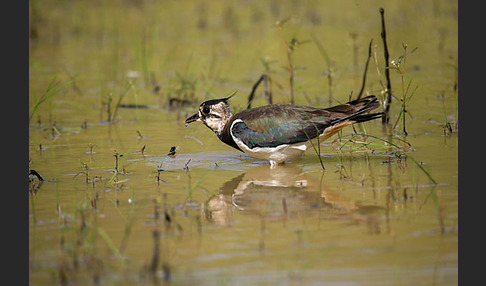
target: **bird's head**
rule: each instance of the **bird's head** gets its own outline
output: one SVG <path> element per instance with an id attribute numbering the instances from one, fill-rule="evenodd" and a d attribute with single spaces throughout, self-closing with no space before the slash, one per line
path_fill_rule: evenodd
<path id="1" fill-rule="evenodd" d="M 191 122 L 200 121 L 213 131 L 218 135 L 220 135 L 224 127 L 231 117 L 232 115 L 229 105 L 227 101 L 234 95 L 234 93 L 230 96 L 225 98 L 208 100 L 200 104 L 198 112 L 185 120 L 186 126 Z"/>

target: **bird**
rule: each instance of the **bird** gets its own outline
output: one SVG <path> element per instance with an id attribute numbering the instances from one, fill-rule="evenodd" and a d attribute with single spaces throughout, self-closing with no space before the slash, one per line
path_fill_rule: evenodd
<path id="1" fill-rule="evenodd" d="M 322 143 L 345 127 L 353 124 L 367 121 L 382 117 L 384 112 L 368 113 L 381 105 L 376 96 L 372 95 L 327 108 L 319 108 L 302 105 L 282 104 L 273 104 L 247 109 L 235 114 L 232 113 L 228 101 L 234 94 L 228 97 L 208 100 L 201 103 L 196 113 L 185 120 L 185 126 L 193 122 L 201 122 L 216 134 L 219 139 L 226 144 L 254 158 L 268 160 L 272 169 L 286 161 L 301 157 L 306 150 L 318 143 Z"/>

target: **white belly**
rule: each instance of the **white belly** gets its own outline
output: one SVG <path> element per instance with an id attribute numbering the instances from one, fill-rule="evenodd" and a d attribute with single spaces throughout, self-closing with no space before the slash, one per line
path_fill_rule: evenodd
<path id="1" fill-rule="evenodd" d="M 234 140 L 241 150 L 252 157 L 260 159 L 264 159 L 270 161 L 273 165 L 272 161 L 278 164 L 288 160 L 300 157 L 307 149 L 307 141 L 296 145 L 288 145 L 286 144 L 275 147 L 270 148 L 266 147 L 267 148 L 256 147 L 252 149 L 248 148 L 244 143 L 236 138 Z"/>

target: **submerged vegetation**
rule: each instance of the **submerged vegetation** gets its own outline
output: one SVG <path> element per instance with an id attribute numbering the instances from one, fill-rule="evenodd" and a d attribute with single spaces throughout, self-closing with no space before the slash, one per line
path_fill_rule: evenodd
<path id="1" fill-rule="evenodd" d="M 362 283 L 364 275 L 384 269 L 376 278 L 389 284 L 400 282 L 438 284 L 457 276 L 457 178 L 458 74 L 455 4 L 419 2 L 388 3 L 383 9 L 370 3 L 363 7 L 339 1 L 324 4 L 314 1 L 257 1 L 248 5 L 218 1 L 165 2 L 149 1 L 125 1 L 116 6 L 108 2 L 81 2 L 31 1 L 29 7 L 29 142 L 29 283 L 34 284 L 155 284 L 260 284 L 259 274 L 279 284 L 306 284 L 335 278 L 338 283 Z M 284 103 L 324 107 L 373 94 L 381 100 L 386 117 L 344 129 L 328 141 L 315 143 L 303 158 L 271 171 L 265 163 L 228 150 L 204 128 L 185 128 L 182 120 L 205 99 L 220 97 L 238 89 L 231 106 L 237 110 L 265 104 Z M 418 24 L 425 33 L 440 40 L 433 50 L 416 32 Z M 424 254 L 419 262 L 415 259 L 417 254 Z M 427 15 L 416 16 L 418 9 Z"/>

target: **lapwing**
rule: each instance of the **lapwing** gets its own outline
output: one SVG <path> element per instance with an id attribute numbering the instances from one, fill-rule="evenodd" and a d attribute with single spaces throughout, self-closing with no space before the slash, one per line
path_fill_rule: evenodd
<path id="1" fill-rule="evenodd" d="M 319 108 L 307 106 L 284 104 L 273 104 L 244 110 L 234 115 L 231 111 L 228 102 L 231 96 L 225 98 L 208 100 L 200 104 L 198 112 L 185 120 L 186 126 L 191 122 L 200 121 L 215 133 L 222 142 L 254 158 L 268 160 L 272 168 L 285 161 L 300 157 L 313 144 L 321 143 L 345 127 L 353 124 L 367 121 L 382 117 L 383 113 L 367 113 L 379 107 L 380 103 L 373 94 L 360 99 L 350 101 L 346 103 L 327 108 Z"/>

